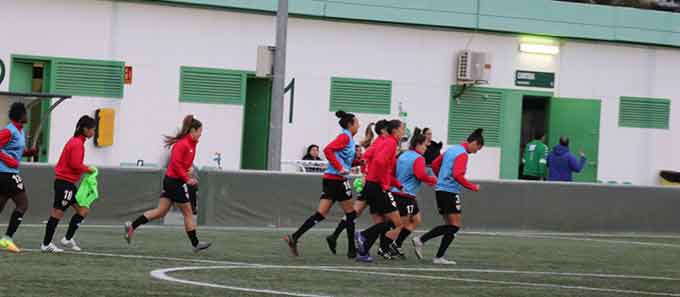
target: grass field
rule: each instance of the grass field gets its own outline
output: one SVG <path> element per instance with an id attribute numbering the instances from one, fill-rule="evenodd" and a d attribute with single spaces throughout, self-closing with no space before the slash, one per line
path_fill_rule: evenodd
<path id="1" fill-rule="evenodd" d="M 215 243 L 211 249 L 199 254 L 192 253 L 183 230 L 170 227 L 142 227 L 129 247 L 122 239 L 122 227 L 82 227 L 77 236 L 84 253 L 42 254 L 37 251 L 43 232 L 42 226 L 22 226 L 14 240 L 26 250 L 20 254 L 0 253 L 0 296 L 70 297 L 91 296 L 290 296 L 680 296 L 680 236 L 546 234 L 478 233 L 463 233 L 457 237 L 447 256 L 459 263 L 455 266 L 435 266 L 426 261 L 415 260 L 408 245 L 409 259 L 366 265 L 346 260 L 344 239 L 337 255 L 330 255 L 323 240 L 325 232 L 311 231 L 301 241 L 301 258 L 291 258 L 281 238 L 286 232 L 279 230 L 229 230 L 207 229 L 199 230 L 199 238 Z M 427 244 L 426 255 L 432 256 L 439 241 L 433 241 Z M 66 229 L 59 229 L 56 237 L 61 238 Z"/>

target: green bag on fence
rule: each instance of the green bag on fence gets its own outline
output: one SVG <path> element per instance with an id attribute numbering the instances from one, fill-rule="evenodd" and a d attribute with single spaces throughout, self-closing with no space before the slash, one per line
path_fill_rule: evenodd
<path id="1" fill-rule="evenodd" d="M 85 174 L 83 179 L 76 194 L 76 200 L 79 206 L 83 207 L 90 208 L 91 204 L 99 197 L 98 193 L 97 184 L 98 169 L 94 167 L 91 167 L 92 173 Z"/>

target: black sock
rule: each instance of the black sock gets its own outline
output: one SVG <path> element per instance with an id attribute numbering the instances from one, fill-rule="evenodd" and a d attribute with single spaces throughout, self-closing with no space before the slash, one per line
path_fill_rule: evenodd
<path id="1" fill-rule="evenodd" d="M 373 245 L 380 235 L 385 233 L 385 232 L 389 231 L 390 227 L 387 223 L 379 223 L 363 231 L 362 234 L 365 238 L 365 250 L 368 251 Z"/>
<path id="2" fill-rule="evenodd" d="M 409 230 L 405 228 L 402 228 L 401 232 L 399 233 L 398 237 L 395 242 L 396 242 L 397 246 L 401 248 L 404 242 L 412 232 Z"/>
<path id="3" fill-rule="evenodd" d="M 386 233 L 382 233 L 381 235 L 380 233 L 380 240 L 379 245 L 380 243 L 380 248 L 384 251 L 388 251 L 389 249 L 389 245 L 391 242 L 391 241 L 386 235 Z"/>
<path id="4" fill-rule="evenodd" d="M 12 238 L 15 233 L 17 230 L 23 219 L 23 213 L 16 210 L 12 213 L 10 220 L 6 233 L 6 236 Z"/>
<path id="5" fill-rule="evenodd" d="M 357 213 L 354 211 L 350 212 L 352 213 L 347 213 L 345 217 L 346 227 L 347 231 L 348 247 L 348 254 L 352 254 L 352 255 L 356 253 L 355 248 L 354 238 L 355 228 L 355 224 Z"/>
<path id="6" fill-rule="evenodd" d="M 48 245 L 52 242 L 53 236 L 56 230 L 56 228 L 59 222 L 59 219 L 52 217 L 50 217 L 46 225 L 45 235 L 44 236 L 43 245 L 47 246 Z"/>
<path id="7" fill-rule="evenodd" d="M 80 223 L 84 220 L 84 217 L 76 213 L 72 216 L 67 232 L 65 236 L 65 239 L 70 240 L 72 239 L 76 231 L 79 227 Z"/>
<path id="8" fill-rule="evenodd" d="M 298 240 L 304 233 L 313 227 L 319 222 L 323 221 L 324 220 L 324 216 L 317 212 L 314 212 L 316 213 L 311 216 L 310 216 L 296 232 L 292 234 L 292 236 L 294 240 Z"/>
<path id="9" fill-rule="evenodd" d="M 456 226 L 448 226 L 448 227 L 441 241 L 440 246 L 436 255 L 437 259 L 443 257 L 446 251 L 455 237 L 456 232 L 460 229 Z"/>
<path id="10" fill-rule="evenodd" d="M 331 236 L 337 240 L 337 239 L 342 232 L 347 226 L 347 221 L 346 217 L 339 222 L 336 228 Z"/>
<path id="11" fill-rule="evenodd" d="M 420 238 L 421 242 L 425 243 L 425 242 L 429 240 L 445 234 L 448 229 L 449 225 L 441 225 L 432 229 L 422 236 Z"/>
<path id="12" fill-rule="evenodd" d="M 140 226 L 149 222 L 149 220 L 143 215 L 142 215 L 136 219 L 132 224 L 133 229 L 136 229 Z"/>
<path id="13" fill-rule="evenodd" d="M 196 230 L 191 230 L 186 232 L 191 242 L 192 246 L 194 246 L 194 247 L 198 245 L 199 241 L 197 237 Z"/>

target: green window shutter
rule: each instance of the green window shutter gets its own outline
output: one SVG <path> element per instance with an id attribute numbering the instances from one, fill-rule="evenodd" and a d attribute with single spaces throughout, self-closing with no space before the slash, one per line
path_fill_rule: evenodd
<path id="1" fill-rule="evenodd" d="M 390 114 L 391 108 L 391 93 L 392 81 L 331 77 L 330 108 L 331 111 L 343 110 L 349 112 L 379 114 Z"/>
<path id="2" fill-rule="evenodd" d="M 500 147 L 500 141 L 501 104 L 503 95 L 503 91 L 476 87 L 466 89 L 462 96 L 456 99 L 452 98 L 459 93 L 457 86 L 451 86 L 451 96 L 449 113 L 448 140 L 448 144 L 456 144 L 466 140 L 469 135 L 477 128 L 484 128 L 485 146 Z"/>
<path id="3" fill-rule="evenodd" d="M 667 99 L 628 97 L 620 97 L 619 116 L 619 126 L 622 127 L 642 128 L 657 129 L 669 129 L 669 122 L 671 101 Z"/>
<path id="4" fill-rule="evenodd" d="M 77 59 L 57 58 L 53 58 L 52 63 L 54 78 L 54 85 L 52 89 L 54 93 L 70 95 L 115 98 L 122 98 L 124 90 L 123 84 L 124 68 L 124 62 Z"/>
<path id="5" fill-rule="evenodd" d="M 205 68 L 182 66 L 180 69 L 180 102 L 204 103 L 217 104 L 242 104 L 245 102 L 247 73 L 243 71 L 211 68 Z"/>

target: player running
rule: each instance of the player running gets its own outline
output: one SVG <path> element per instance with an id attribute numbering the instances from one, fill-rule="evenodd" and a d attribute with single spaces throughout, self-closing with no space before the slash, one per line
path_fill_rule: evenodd
<path id="1" fill-rule="evenodd" d="M 436 188 L 436 197 L 438 210 L 444 220 L 445 224 L 436 227 L 420 237 L 414 237 L 412 240 L 415 250 L 416 255 L 419 259 L 423 259 L 422 249 L 425 242 L 437 237 L 443 236 L 438 250 L 433 262 L 434 264 L 455 265 L 456 262 L 445 259 L 444 255 L 449 246 L 454 239 L 461 226 L 461 214 L 462 210 L 460 194 L 463 187 L 476 192 L 480 190 L 480 186 L 469 182 L 465 177 L 467 167 L 468 155 L 477 153 L 484 146 L 483 129 L 476 129 L 468 138 L 467 142 L 453 146 L 435 160 L 432 165 L 434 171 L 438 176 L 438 182 Z"/>
<path id="2" fill-rule="evenodd" d="M 384 136 L 387 135 L 386 129 L 387 120 L 381 120 L 374 124 L 370 124 L 366 131 L 364 139 L 361 143 L 361 146 L 367 149 L 362 155 L 361 158 L 357 157 L 360 161 L 361 167 L 362 178 L 361 184 L 365 184 L 365 176 L 368 172 L 368 165 L 374 154 L 374 146 L 384 140 Z M 347 224 L 346 217 L 343 217 L 332 234 L 326 237 L 327 244 L 330 250 L 333 254 L 336 254 L 337 241 L 339 236 L 346 228 Z M 357 198 L 354 202 L 353 208 L 356 213 L 355 223 L 356 225 L 356 219 L 361 216 L 367 205 L 362 189 L 357 195 Z M 374 142 L 373 140 L 373 127 L 378 137 Z M 348 254 L 348 258 L 355 258 L 356 254 Z"/>
<path id="3" fill-rule="evenodd" d="M 167 148 L 172 147 L 171 152 L 170 161 L 163 182 L 163 191 L 157 208 L 147 211 L 133 222 L 126 222 L 124 226 L 125 228 L 125 238 L 129 245 L 133 235 L 138 227 L 155 219 L 162 218 L 167 214 L 173 202 L 180 210 L 184 218 L 184 222 L 185 230 L 190 240 L 194 253 L 209 248 L 212 244 L 208 242 L 200 242 L 197 237 L 189 195 L 189 191 L 188 186 L 195 186 L 199 183 L 196 179 L 189 176 L 195 156 L 197 144 L 202 134 L 202 123 L 191 115 L 185 117 L 181 130 L 174 136 L 165 136 L 165 143 Z"/>
<path id="4" fill-rule="evenodd" d="M 342 111 L 337 111 L 336 115 L 339 119 L 339 125 L 343 130 L 335 139 L 324 148 L 324 153 L 330 164 L 324 174 L 322 182 L 322 193 L 317 211 L 304 222 L 294 234 L 284 236 L 284 238 L 293 256 L 298 256 L 299 254 L 297 246 L 299 238 L 307 231 L 313 227 L 318 223 L 324 220 L 334 203 L 338 201 L 345 214 L 348 243 L 348 257 L 353 258 L 356 253 L 354 247 L 354 236 L 356 212 L 354 210 L 352 202 L 352 190 L 347 176 L 348 176 L 355 160 L 356 150 L 355 142 L 353 138 L 358 131 L 360 124 L 358 118 L 353 114 Z"/>
<path id="5" fill-rule="evenodd" d="M 432 186 L 436 185 L 437 181 L 437 177 L 428 175 L 425 164 L 425 159 L 423 156 L 427 148 L 427 137 L 421 133 L 420 129 L 416 128 L 410 142 L 410 150 L 403 152 L 397 160 L 396 173 L 397 178 L 403 186 L 401 190 L 395 187 L 392 188 L 392 192 L 395 198 L 403 226 L 395 242 L 397 246 L 397 254 L 391 256 L 398 256 L 404 260 L 405 256 L 401 249 L 404 241 L 417 227 L 422 221 L 418 204 L 416 197 L 422 187 L 422 182 Z"/>
<path id="6" fill-rule="evenodd" d="M 77 192 L 77 188 L 75 184 L 81 178 L 82 174 L 94 172 L 95 168 L 86 166 L 83 163 L 85 152 L 84 144 L 86 140 L 93 137 L 95 133 L 96 121 L 90 116 L 84 115 L 78 120 L 74 136 L 65 144 L 58 162 L 55 168 L 54 197 L 53 207 L 50 218 L 47 222 L 43 242 L 41 246 L 41 251 L 46 253 L 63 252 L 63 250 L 52 243 L 52 240 L 59 221 L 64 218 L 64 212 L 71 206 L 76 212 L 71 218 L 67 232 L 65 236 L 61 241 L 62 245 L 76 251 L 81 251 L 81 249 L 73 238 L 80 224 L 87 216 L 89 212 L 89 207 L 84 207 L 78 204 L 75 198 Z"/>
<path id="7" fill-rule="evenodd" d="M 13 241 L 13 236 L 22 222 L 23 217 L 28 208 L 28 199 L 23 181 L 19 173 L 19 166 L 22 156 L 30 156 L 36 153 L 36 149 L 25 150 L 26 142 L 26 136 L 22 126 L 27 122 L 27 114 L 25 105 L 19 102 L 15 102 L 10 106 L 9 115 L 10 122 L 5 129 L 0 131 L 0 211 L 1 213 L 8 199 L 12 199 L 15 204 L 15 209 L 11 215 L 9 223 L 5 234 L 0 240 L 0 247 L 8 251 L 16 253 L 21 251 Z"/>
<path id="8" fill-rule="evenodd" d="M 386 129 L 388 134 L 381 143 L 376 144 L 374 155 L 368 165 L 368 173 L 364 190 L 364 195 L 374 219 L 375 224 L 362 232 L 357 232 L 355 240 L 357 248 L 357 261 L 370 263 L 374 261 L 370 254 L 370 249 L 379 236 L 384 234 L 386 239 L 381 244 L 379 252 L 383 257 L 391 253 L 396 254 L 396 245 L 393 241 L 398 237 L 402 227 L 401 219 L 395 201 L 389 189 L 393 186 L 401 189 L 401 184 L 393 175 L 396 162 L 397 143 L 404 133 L 404 124 L 398 120 L 393 120 L 388 122 Z"/>

